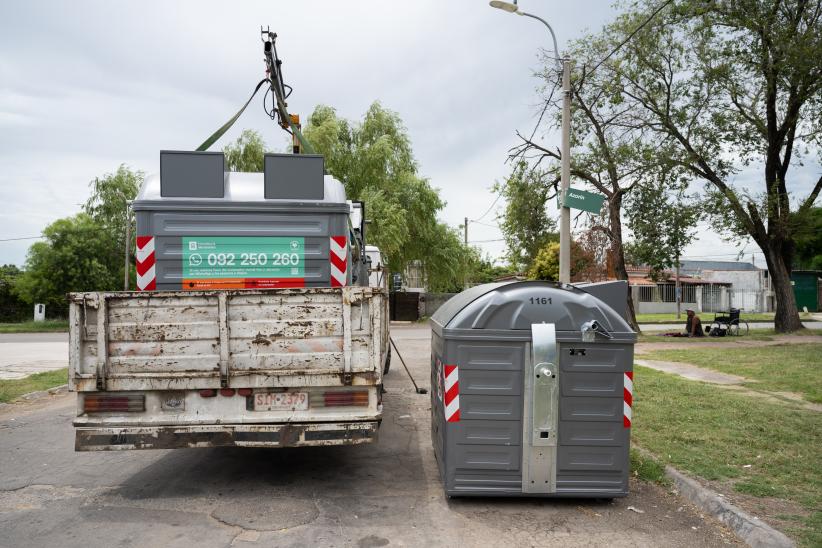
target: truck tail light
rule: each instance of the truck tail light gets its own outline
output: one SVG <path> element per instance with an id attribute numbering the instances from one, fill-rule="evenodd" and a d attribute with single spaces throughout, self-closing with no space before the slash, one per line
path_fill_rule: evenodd
<path id="1" fill-rule="evenodd" d="M 328 391 L 321 393 L 312 393 L 310 401 L 312 407 L 346 407 L 350 406 L 367 407 L 369 403 L 369 394 L 367 390 L 356 390 L 352 391 Z"/>
<path id="2" fill-rule="evenodd" d="M 83 399 L 83 408 L 85 413 L 104 412 L 141 412 L 145 411 L 145 395 L 139 395 L 101 394 L 86 394 Z"/>
<path id="3" fill-rule="evenodd" d="M 241 388 L 237 389 L 237 394 L 240 396 L 247 397 L 252 395 L 253 391 L 251 388 Z"/>
<path id="4" fill-rule="evenodd" d="M 203 389 L 199 391 L 200 396 L 205 398 L 214 397 L 216 396 L 217 392 L 215 389 Z"/>
<path id="5" fill-rule="evenodd" d="M 234 396 L 235 392 L 235 389 L 231 388 L 223 388 L 221 389 L 220 390 L 220 395 L 226 397 L 230 397 Z"/>

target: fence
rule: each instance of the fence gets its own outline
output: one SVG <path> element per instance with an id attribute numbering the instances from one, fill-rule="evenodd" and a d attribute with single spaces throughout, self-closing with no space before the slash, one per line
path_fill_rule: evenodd
<path id="1" fill-rule="evenodd" d="M 683 306 L 695 308 L 698 312 L 725 312 L 732 308 L 738 308 L 745 312 L 773 312 L 773 298 L 769 292 L 760 290 L 742 289 L 734 289 L 726 284 L 715 284 L 707 283 L 702 285 L 690 284 L 682 284 L 681 289 L 681 302 Z M 675 283 L 660 283 L 655 285 L 631 287 L 637 312 L 652 313 L 671 312 L 675 311 L 676 295 Z"/>

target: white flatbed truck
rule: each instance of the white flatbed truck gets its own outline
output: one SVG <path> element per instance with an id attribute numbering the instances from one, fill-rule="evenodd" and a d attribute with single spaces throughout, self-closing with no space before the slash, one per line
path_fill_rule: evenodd
<path id="1" fill-rule="evenodd" d="M 353 286 L 340 288 L 289 288 L 285 289 L 80 293 L 70 295 L 70 388 L 77 391 L 76 450 L 163 449 L 186 447 L 230 446 L 267 447 L 354 444 L 375 440 L 382 413 L 381 388 L 388 333 L 385 315 L 385 289 Z"/>

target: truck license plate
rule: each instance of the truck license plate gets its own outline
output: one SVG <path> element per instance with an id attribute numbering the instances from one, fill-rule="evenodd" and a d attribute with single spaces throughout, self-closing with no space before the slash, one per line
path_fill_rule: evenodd
<path id="1" fill-rule="evenodd" d="M 254 397 L 254 411 L 287 410 L 307 410 L 309 406 L 308 392 L 281 392 L 279 393 L 257 393 Z"/>

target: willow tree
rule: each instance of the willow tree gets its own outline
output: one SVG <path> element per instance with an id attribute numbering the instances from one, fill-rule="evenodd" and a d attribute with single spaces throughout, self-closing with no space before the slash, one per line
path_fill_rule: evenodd
<path id="1" fill-rule="evenodd" d="M 332 107 L 319 105 L 310 116 L 304 134 L 318 153 L 324 155 L 326 169 L 344 184 L 348 198 L 362 200 L 366 203 L 366 216 L 370 223 L 367 228 L 369 242 L 376 244 L 387 257 L 387 264 L 392 271 L 403 272 L 410 261 L 421 261 L 430 290 L 452 289 L 462 284 L 468 250 L 464 247 L 456 230 L 439 221 L 437 216 L 445 205 L 438 192 L 419 172 L 408 133 L 398 114 L 375 102 L 369 108 L 360 122 L 352 122 L 338 116 Z"/>
<path id="2" fill-rule="evenodd" d="M 764 253 L 776 299 L 775 327 L 780 332 L 793 331 L 801 326 L 790 278 L 797 228 L 817 200 L 822 186 L 819 152 L 822 141 L 822 0 L 675 0 L 648 23 L 620 50 L 621 63 L 612 78 L 634 118 L 625 124 L 626 131 L 650 130 L 677 147 L 680 165 L 704 182 L 714 202 L 714 224 L 736 235 L 752 238 Z M 659 8 L 658 0 L 642 0 L 602 33 L 612 44 L 630 28 L 636 28 Z M 804 163 L 812 178 L 808 186 L 803 188 L 797 167 Z M 755 180 L 755 186 L 744 186 L 736 180 Z"/>

